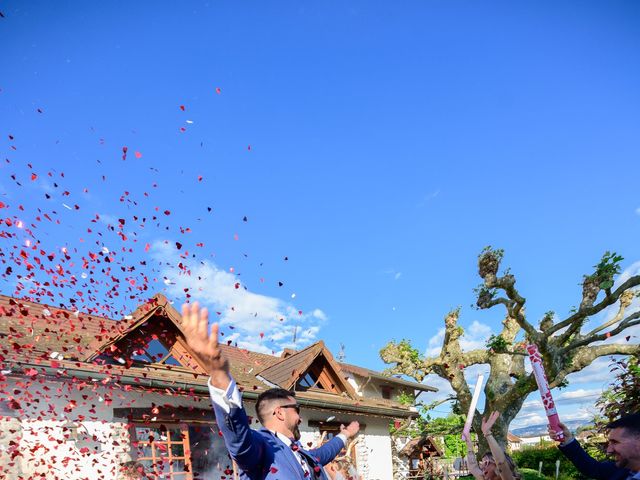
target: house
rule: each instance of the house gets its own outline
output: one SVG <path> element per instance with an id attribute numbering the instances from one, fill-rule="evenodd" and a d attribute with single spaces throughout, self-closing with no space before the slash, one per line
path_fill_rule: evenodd
<path id="1" fill-rule="evenodd" d="M 67 479 L 118 479 L 121 464 L 132 459 L 139 461 L 158 478 L 182 480 L 234 478 L 235 467 L 230 460 L 212 414 L 207 385 L 208 378 L 197 357 L 191 353 L 181 330 L 181 316 L 163 295 L 156 295 L 121 321 L 76 312 L 0 295 L 0 477 L 14 480 L 26 478 Z M 382 375 L 374 371 L 336 361 L 321 340 L 301 350 L 286 350 L 278 357 L 224 345 L 224 353 L 231 361 L 231 372 L 243 392 L 244 404 L 256 427 L 254 403 L 260 392 L 274 386 L 295 390 L 302 412 L 302 442 L 311 446 L 338 433 L 341 424 L 355 419 L 361 423 L 360 440 L 348 451 L 364 479 L 389 480 L 393 479 L 390 422 L 415 418 L 417 411 L 397 399 L 437 390 L 425 385 Z"/>
<path id="2" fill-rule="evenodd" d="M 443 456 L 443 452 L 438 446 L 436 441 L 431 436 L 421 436 L 409 440 L 400 451 L 398 457 L 408 459 L 409 470 L 406 476 L 407 479 L 420 479 L 432 477 L 440 473 L 440 467 L 436 464 L 435 460 Z"/>
<path id="3" fill-rule="evenodd" d="M 509 451 L 512 452 L 520 450 L 522 445 L 522 439 L 514 434 L 508 431 L 507 436 L 507 446 Z"/>
<path id="4" fill-rule="evenodd" d="M 521 442 L 521 447 L 527 447 L 547 445 L 554 444 L 549 435 L 548 434 L 539 435 L 523 436 L 520 437 Z"/>

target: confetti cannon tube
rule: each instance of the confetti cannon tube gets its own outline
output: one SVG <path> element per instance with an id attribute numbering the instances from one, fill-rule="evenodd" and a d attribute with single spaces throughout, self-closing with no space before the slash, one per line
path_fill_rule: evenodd
<path id="1" fill-rule="evenodd" d="M 556 410 L 542 362 L 542 358 L 536 345 L 534 343 L 526 346 L 532 366 L 534 377 L 535 377 L 546 413 L 550 427 L 555 431 L 560 441 L 564 440 L 562 429 L 559 424 L 559 417 Z"/>
<path id="2" fill-rule="evenodd" d="M 472 422 L 474 416 L 480 393 L 482 384 L 484 379 L 484 375 L 479 375 L 476 384 L 467 416 L 462 433 L 463 437 L 468 437 L 469 435 Z"/>

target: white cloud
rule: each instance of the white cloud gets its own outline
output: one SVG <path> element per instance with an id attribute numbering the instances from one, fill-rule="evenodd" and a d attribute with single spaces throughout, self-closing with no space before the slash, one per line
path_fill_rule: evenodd
<path id="1" fill-rule="evenodd" d="M 198 301 L 209 308 L 210 318 L 220 324 L 225 335 L 224 340 L 236 342 L 239 347 L 266 353 L 278 352 L 284 348 L 300 348 L 316 341 L 321 326 L 328 318 L 323 311 L 317 308 L 306 313 L 289 302 L 273 297 L 254 293 L 245 288 L 238 276 L 220 269 L 213 263 L 207 260 L 191 264 L 188 258 L 181 257 L 179 252 L 167 242 L 155 241 L 151 249 L 151 254 L 161 265 L 161 275 L 168 280 L 167 292 L 176 300 L 181 301 L 185 294 L 185 289 L 191 296 L 191 301 Z M 184 264 L 182 269 L 178 267 L 180 263 Z M 296 340 L 294 344 L 294 331 Z"/>
<path id="2" fill-rule="evenodd" d="M 576 390 L 570 391 L 564 391 L 559 394 L 555 396 L 556 401 L 560 402 L 564 400 L 568 400 L 573 401 L 578 400 L 595 399 L 599 397 L 602 393 L 602 389 L 583 389 L 581 388 Z"/>

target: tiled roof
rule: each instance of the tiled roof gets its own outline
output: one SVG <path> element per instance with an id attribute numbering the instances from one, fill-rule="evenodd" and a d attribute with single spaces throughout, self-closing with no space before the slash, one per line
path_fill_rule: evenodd
<path id="1" fill-rule="evenodd" d="M 385 383 L 405 386 L 415 390 L 436 392 L 438 389 L 428 385 L 399 378 L 386 375 L 379 372 L 355 365 L 344 363 L 340 363 L 340 366 L 343 371 L 357 375 L 366 378 L 374 378 Z"/>
<path id="2" fill-rule="evenodd" d="M 510 432 L 508 432 L 507 437 L 508 442 L 517 443 L 521 442 L 521 438 Z"/>
<path id="3" fill-rule="evenodd" d="M 155 317 L 169 318 L 180 334 L 180 316 L 163 295 L 157 295 L 141 306 L 125 319 L 120 321 L 92 315 L 80 314 L 72 311 L 0 295 L 0 362 L 19 371 L 21 364 L 25 369 L 41 367 L 53 372 L 65 371 L 67 376 L 110 376 L 129 379 L 135 384 L 153 386 L 153 382 L 164 385 L 181 385 L 184 390 L 195 387 L 206 392 L 207 376 L 184 368 L 161 365 L 113 366 L 96 365 L 90 362 L 98 353 L 146 322 L 153 322 Z M 285 358 L 246 350 L 227 345 L 220 346 L 231 364 L 231 373 L 241 388 L 253 395 L 271 386 L 261 381 L 260 376 L 279 385 L 291 376 L 292 369 L 305 369 L 322 351 L 342 379 L 341 364 L 336 363 L 321 341 Z M 305 391 L 297 395 L 302 403 L 317 405 L 321 408 L 337 408 L 376 412 L 385 416 L 416 416 L 407 407 L 391 401 L 382 399 L 347 397 L 325 392 Z M 352 389 L 345 380 L 347 388 Z"/>

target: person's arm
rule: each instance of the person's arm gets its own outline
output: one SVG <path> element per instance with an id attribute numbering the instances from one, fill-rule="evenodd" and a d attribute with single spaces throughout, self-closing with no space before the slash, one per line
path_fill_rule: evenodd
<path id="1" fill-rule="evenodd" d="M 229 362 L 224 356 L 218 342 L 219 325 L 214 323 L 209 330 L 207 308 L 200 308 L 197 302 L 190 306 L 185 304 L 182 307 L 182 322 L 181 327 L 188 345 L 192 351 L 202 363 L 210 377 L 208 384 L 217 423 L 229 452 L 239 466 L 245 470 L 253 470 L 261 465 L 264 452 L 264 440 L 261 435 L 250 429 L 248 417 L 242 407 L 241 396 L 237 387 L 229 372 Z"/>
<path id="2" fill-rule="evenodd" d="M 202 361 L 207 372 L 210 376 L 210 382 L 211 386 L 226 391 L 232 381 L 229 371 L 229 362 L 223 354 L 218 341 L 219 324 L 215 323 L 209 328 L 208 317 L 208 312 L 206 308 L 200 308 L 198 302 L 194 302 L 191 306 L 183 303 L 182 310 L 182 322 L 181 327 L 188 345 L 193 352 Z"/>
<path id="3" fill-rule="evenodd" d="M 561 427 L 564 438 L 563 440 L 560 440 L 555 430 L 548 424 L 548 433 L 550 437 L 553 441 L 557 442 L 559 447 L 568 445 L 570 443 L 575 440 L 574 436 L 571 432 L 567 427 L 567 426 L 560 422 L 559 425 Z"/>
<path id="4" fill-rule="evenodd" d="M 563 454 L 572 462 L 579 472 L 588 477 L 599 480 L 606 480 L 620 474 L 621 468 L 616 466 L 613 462 L 599 462 L 586 453 L 567 427 L 563 423 L 559 423 L 564 435 L 564 440 L 560 441 L 554 431 L 549 426 L 549 435 L 554 441 L 559 442 L 558 447 Z"/>
<path id="5" fill-rule="evenodd" d="M 468 436 L 463 433 L 463 438 L 466 443 L 467 447 L 467 465 L 469 473 L 477 480 L 484 480 L 483 474 L 478 464 L 473 448 L 472 442 L 470 438 L 470 433 Z"/>
<path id="6" fill-rule="evenodd" d="M 347 444 L 349 440 L 357 435 L 360 427 L 359 422 L 355 421 L 346 426 L 341 425 L 340 433 L 328 442 L 317 448 L 310 450 L 309 453 L 315 457 L 321 465 L 325 465 L 334 460 L 334 459 Z"/>
<path id="7" fill-rule="evenodd" d="M 483 419 L 481 428 L 486 439 L 491 452 L 496 463 L 496 469 L 499 475 L 502 480 L 514 480 L 513 474 L 505 456 L 505 453 L 494 437 L 491 430 L 495 422 L 500 415 L 500 413 L 496 411 L 491 414 L 487 420 Z"/>

